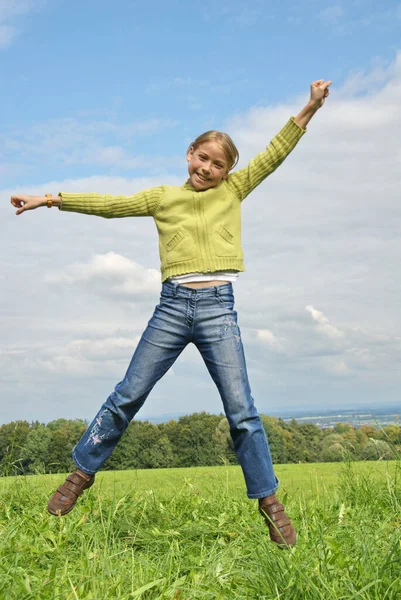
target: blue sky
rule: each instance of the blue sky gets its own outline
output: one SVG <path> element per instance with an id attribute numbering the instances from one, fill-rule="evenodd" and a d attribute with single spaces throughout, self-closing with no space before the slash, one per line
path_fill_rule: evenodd
<path id="1" fill-rule="evenodd" d="M 109 222 L 90 217 L 39 210 L 16 218 L 9 204 L 9 194 L 80 191 L 126 194 L 161 182 L 179 184 L 186 176 L 185 150 L 192 139 L 210 127 L 228 131 L 239 146 L 242 166 L 307 102 L 312 79 L 333 79 L 331 97 L 310 125 L 307 135 L 285 164 L 251 196 L 243 211 L 243 243 L 247 270 L 236 283 L 237 304 L 255 401 L 259 408 L 352 406 L 398 401 L 401 384 L 400 270 L 401 76 L 401 2 L 347 1 L 254 1 L 246 9 L 243 2 L 215 3 L 153 2 L 89 0 L 0 0 L 0 69 L 3 88 L 0 155 L 0 188 L 3 252 L 0 261 L 0 353 L 2 357 L 0 393 L 11 400 L 1 408 L 0 422 L 21 418 L 47 420 L 61 416 L 89 418 L 120 379 L 158 298 L 160 275 L 154 224 L 149 220 Z M 220 411 L 220 401 L 194 348 L 189 348 L 151 395 L 142 413 L 152 415 L 188 410 L 187 393 L 191 388 L 192 410 Z"/>
<path id="2" fill-rule="evenodd" d="M 309 81 L 321 77 L 334 79 L 333 89 L 340 86 L 351 73 L 369 70 L 376 64 L 385 65 L 394 60 L 401 29 L 401 2 L 386 1 L 382 6 L 373 1 L 331 3 L 322 1 L 278 2 L 254 1 L 247 10 L 240 1 L 218 4 L 208 1 L 193 5 L 182 2 L 154 2 L 89 0 L 53 1 L 6 0 L 0 4 L 1 27 L 14 28 L 14 35 L 2 50 L 1 73 L 4 92 L 2 106 L 2 133 L 16 142 L 25 170 L 13 169 L 2 173 L 4 185 L 40 183 L 44 179 L 86 175 L 89 169 L 76 157 L 68 160 L 59 147 L 65 140 L 66 129 L 96 128 L 96 124 L 115 124 L 116 130 L 98 131 L 95 137 L 103 145 L 122 148 L 131 156 L 147 157 L 135 169 L 142 174 L 157 174 L 158 168 L 152 158 L 161 155 L 180 157 L 187 142 L 206 129 L 223 127 L 228 116 L 245 111 L 251 106 L 275 104 L 302 92 L 306 95 Z M 121 173 L 121 164 L 91 164 L 91 174 Z M 4 162 L 15 162 L 15 143 L 2 150 Z M 25 138 L 37 142 L 36 152 L 23 147 Z M 134 125 L 134 133 L 123 135 L 127 124 Z M 82 137 L 76 136 L 69 142 L 82 143 Z M 132 168 L 128 162 L 125 173 Z"/>

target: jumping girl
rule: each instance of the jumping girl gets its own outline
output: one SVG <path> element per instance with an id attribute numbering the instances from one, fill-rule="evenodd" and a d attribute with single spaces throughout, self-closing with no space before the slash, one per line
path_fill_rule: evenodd
<path id="1" fill-rule="evenodd" d="M 168 370 L 190 341 L 196 345 L 220 393 L 237 457 L 243 471 L 249 498 L 258 499 L 260 512 L 268 525 L 271 540 L 282 546 L 292 546 L 296 540 L 295 529 L 276 496 L 278 481 L 274 473 L 268 442 L 251 394 L 241 336 L 234 307 L 233 283 L 244 268 L 241 240 L 241 203 L 248 194 L 279 166 L 293 149 L 305 132 L 306 126 L 329 94 L 330 81 L 318 80 L 311 84 L 310 100 L 296 118 L 292 117 L 266 148 L 251 161 L 246 168 L 230 174 L 238 159 L 238 151 L 228 134 L 210 130 L 197 138 L 189 147 L 187 157 L 189 178 L 181 187 L 159 186 L 127 197 L 61 193 L 57 197 L 12 196 L 11 203 L 17 208 L 16 215 L 43 206 L 57 206 L 60 210 L 95 215 L 107 218 L 152 216 L 158 229 L 162 286 L 160 300 L 139 342 L 125 376 L 105 402 L 74 449 L 73 458 L 77 468 L 55 492 L 48 503 L 48 511 L 54 515 L 64 515 L 71 511 L 82 492 L 94 483 L 95 475 L 112 452 L 126 428 L 143 404 L 155 384 Z"/>

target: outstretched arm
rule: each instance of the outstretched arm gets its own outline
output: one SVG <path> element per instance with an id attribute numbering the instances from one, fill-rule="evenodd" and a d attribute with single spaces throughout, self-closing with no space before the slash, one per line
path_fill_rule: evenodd
<path id="1" fill-rule="evenodd" d="M 292 117 L 277 135 L 272 140 L 265 150 L 261 152 L 252 159 L 246 167 L 229 175 L 227 181 L 228 185 L 233 188 L 236 194 L 241 201 L 257 186 L 280 165 L 295 147 L 300 139 L 304 134 L 306 130 L 306 126 L 317 111 L 324 103 L 329 93 L 328 89 L 332 81 L 317 80 L 311 84 L 310 99 L 306 105 L 296 117 Z"/>
<path id="2" fill-rule="evenodd" d="M 17 195 L 11 197 L 11 204 L 17 208 L 16 214 L 19 215 L 28 210 L 32 210 L 44 206 L 56 206 L 63 211 L 74 212 L 99 216 L 106 218 L 116 218 L 136 216 L 151 216 L 156 212 L 163 196 L 163 186 L 148 189 L 130 196 L 117 196 L 103 195 L 92 193 L 85 193 L 81 194 L 73 193 L 61 193 L 50 200 L 45 196 L 39 196 Z"/>

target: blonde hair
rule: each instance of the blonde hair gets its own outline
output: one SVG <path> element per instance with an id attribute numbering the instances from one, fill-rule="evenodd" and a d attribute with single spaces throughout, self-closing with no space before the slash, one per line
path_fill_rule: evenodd
<path id="1" fill-rule="evenodd" d="M 188 153 L 191 149 L 195 150 L 202 144 L 207 142 L 214 141 L 218 143 L 225 154 L 228 164 L 228 171 L 234 168 L 238 162 L 239 158 L 239 152 L 231 138 L 228 134 L 214 130 L 210 130 L 197 137 L 190 145 L 188 149 Z"/>

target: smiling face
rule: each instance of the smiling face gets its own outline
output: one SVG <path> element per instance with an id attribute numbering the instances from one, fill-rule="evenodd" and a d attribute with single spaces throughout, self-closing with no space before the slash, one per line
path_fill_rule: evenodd
<path id="1" fill-rule="evenodd" d="M 198 191 L 203 191 L 216 186 L 223 180 L 227 178 L 228 174 L 228 163 L 227 158 L 222 148 L 218 142 L 212 140 L 199 144 L 195 149 L 192 145 L 187 154 L 189 180 L 192 186 Z"/>

